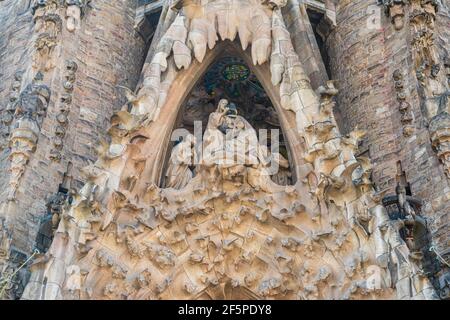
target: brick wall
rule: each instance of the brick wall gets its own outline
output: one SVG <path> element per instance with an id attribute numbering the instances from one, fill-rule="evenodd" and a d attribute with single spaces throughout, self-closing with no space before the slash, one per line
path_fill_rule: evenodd
<path id="1" fill-rule="evenodd" d="M 30 161 L 17 194 L 19 213 L 15 218 L 13 246 L 28 253 L 34 246 L 40 218 L 46 213 L 46 199 L 56 192 L 68 167 L 72 167 L 68 175 L 74 178 L 71 187 L 78 188 L 82 185 L 80 169 L 96 159 L 95 148 L 101 139 L 106 139 L 109 119 L 113 112 L 121 107 L 124 100 L 115 87 L 119 84 L 134 89 L 138 79 L 143 62 L 145 45 L 142 40 L 134 31 L 135 0 L 118 1 L 98 0 L 92 2 L 92 8 L 88 10 L 83 20 L 81 29 L 73 34 L 64 28 L 62 39 L 62 51 L 51 77 L 46 77 L 46 83 L 51 87 L 52 95 L 46 118 L 43 123 L 36 151 Z M 73 100 L 70 108 L 68 129 L 64 139 L 63 156 L 60 163 L 50 160 L 49 153 L 51 149 L 60 98 L 63 91 L 62 85 L 65 63 L 69 58 L 78 64 Z"/>

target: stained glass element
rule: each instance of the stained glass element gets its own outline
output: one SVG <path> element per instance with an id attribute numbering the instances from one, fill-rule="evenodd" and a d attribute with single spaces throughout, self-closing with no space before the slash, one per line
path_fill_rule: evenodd
<path id="1" fill-rule="evenodd" d="M 226 65 L 222 71 L 222 74 L 225 79 L 229 81 L 243 81 L 247 80 L 250 74 L 250 71 L 247 66 L 246 66 L 242 64 L 228 64 L 230 65 Z"/>

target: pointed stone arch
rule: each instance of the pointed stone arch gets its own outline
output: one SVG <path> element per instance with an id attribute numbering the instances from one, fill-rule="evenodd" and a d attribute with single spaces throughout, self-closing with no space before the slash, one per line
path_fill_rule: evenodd
<path id="1" fill-rule="evenodd" d="M 167 155 L 169 147 L 170 136 L 174 128 L 178 115 L 185 100 L 194 87 L 203 76 L 211 65 L 225 52 L 230 53 L 243 59 L 251 70 L 257 77 L 271 101 L 279 118 L 282 130 L 286 140 L 290 156 L 291 169 L 295 177 L 299 177 L 302 161 L 301 157 L 304 151 L 301 143 L 301 138 L 297 130 L 295 118 L 295 113 L 284 109 L 281 105 L 279 86 L 272 85 L 270 78 L 270 71 L 269 62 L 262 65 L 254 65 L 249 50 L 243 51 L 238 42 L 226 40 L 220 42 L 211 50 L 207 52 L 204 59 L 201 63 L 194 59 L 188 69 L 184 69 L 178 72 L 176 77 L 168 91 L 166 100 L 162 108 L 159 116 L 152 125 L 137 132 L 136 135 L 144 135 L 149 138 L 146 144 L 152 147 L 148 155 L 146 167 L 143 173 L 145 183 L 159 183 L 163 173 L 164 160 Z"/>

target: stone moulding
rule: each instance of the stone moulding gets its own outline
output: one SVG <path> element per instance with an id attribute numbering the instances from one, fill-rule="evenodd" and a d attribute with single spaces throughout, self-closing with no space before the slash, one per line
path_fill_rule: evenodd
<path id="1" fill-rule="evenodd" d="M 390 219 L 378 193 L 371 186 L 369 160 L 355 155 L 363 132 L 359 131 L 341 136 L 333 114 L 333 97 L 338 92 L 331 81 L 314 92 L 297 54 L 294 50 L 278 4 L 274 2 L 217 0 L 187 6 L 181 1 L 174 5 L 179 14 L 159 41 L 155 56 L 143 70 L 144 82 L 137 94 L 125 89 L 132 111 L 125 107 L 111 118 L 110 142 L 100 146 L 98 161 L 83 170 L 87 182 L 75 196 L 71 206 L 63 211 L 53 242 L 48 252 L 35 261 L 30 280 L 22 299 L 227 299 L 235 297 L 270 299 L 434 299 L 436 294 L 421 270 L 420 262 L 411 258 L 407 243 L 401 237 L 402 221 Z M 296 185 L 280 186 L 272 181 L 260 156 L 254 157 L 251 163 L 222 163 L 221 152 L 202 158 L 196 166 L 196 176 L 189 175 L 179 189 L 159 187 L 148 178 L 154 165 L 148 157 L 166 147 L 167 141 L 155 143 L 150 133 L 163 129 L 154 126 L 168 114 L 161 111 L 168 106 L 165 102 L 171 86 L 180 73 L 178 69 L 194 70 L 193 56 L 201 65 L 208 49 L 214 49 L 218 40 L 234 40 L 238 32 L 243 51 L 250 45 L 253 65 L 269 64 L 272 86 L 279 94 L 277 103 L 288 113 L 295 133 L 304 147 L 298 166 L 299 176 Z M 215 112 L 211 113 L 204 139 L 214 150 L 226 151 L 225 146 L 211 137 L 221 137 L 221 121 L 247 131 L 259 145 L 254 129 L 241 116 L 227 118 L 231 109 L 227 101 L 221 100 Z M 239 135 L 231 141 L 240 144 Z M 182 148 L 192 148 L 189 141 Z M 247 153 L 231 155 L 240 158 Z"/>

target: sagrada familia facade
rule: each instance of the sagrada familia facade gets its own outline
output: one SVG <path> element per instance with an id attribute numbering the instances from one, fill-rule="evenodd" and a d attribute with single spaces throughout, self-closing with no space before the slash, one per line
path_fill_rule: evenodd
<path id="1" fill-rule="evenodd" d="M 338 299 L 450 299 L 450 1 L 439 0 L 0 0 L 0 299 L 48 300 L 53 299 Z"/>

